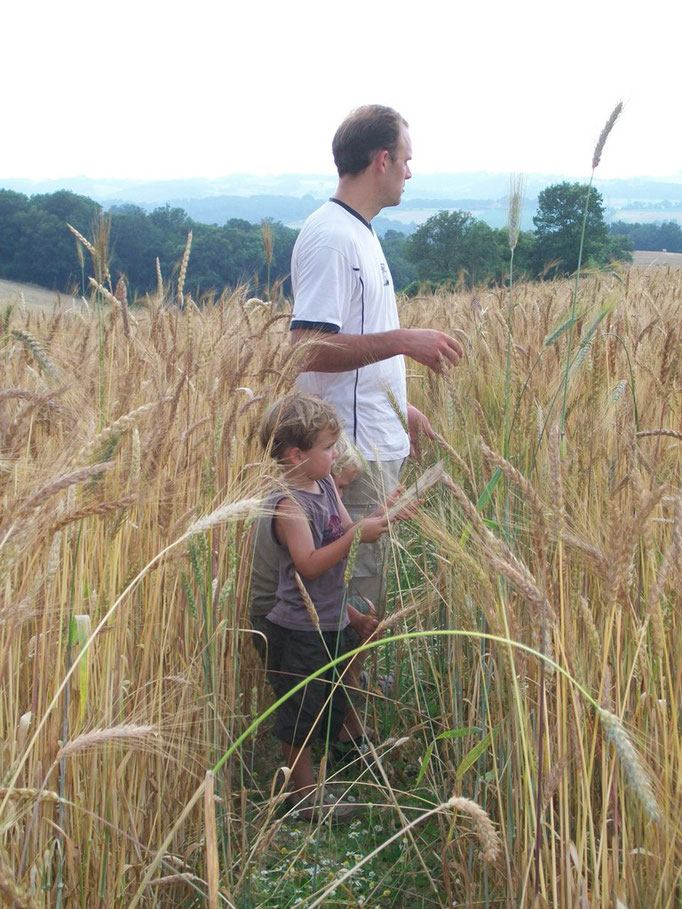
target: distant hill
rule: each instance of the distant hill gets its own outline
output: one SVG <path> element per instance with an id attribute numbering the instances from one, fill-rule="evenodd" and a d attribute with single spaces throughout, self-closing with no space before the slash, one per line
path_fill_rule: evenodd
<path id="1" fill-rule="evenodd" d="M 165 204 L 184 209 L 193 220 L 220 225 L 235 217 L 257 224 L 266 217 L 297 229 L 312 211 L 333 193 L 337 181 L 332 175 L 298 174 L 264 175 L 234 174 L 214 179 L 205 178 L 158 181 L 95 179 L 80 177 L 37 181 L 17 179 L 0 180 L 0 187 L 32 195 L 67 189 L 95 200 L 106 208 L 130 202 L 148 211 Z M 509 174 L 479 173 L 417 174 L 408 182 L 401 206 L 383 212 L 374 222 L 380 235 L 390 228 L 407 234 L 439 209 L 463 209 L 494 227 L 502 227 L 506 221 Z M 604 198 L 607 220 L 642 221 L 682 220 L 682 173 L 679 182 L 639 178 L 616 180 L 597 180 L 596 185 Z M 526 178 L 525 202 L 522 220 L 522 229 L 531 229 L 538 193 L 549 184 L 564 180 L 585 179 L 558 175 L 529 174 Z"/>

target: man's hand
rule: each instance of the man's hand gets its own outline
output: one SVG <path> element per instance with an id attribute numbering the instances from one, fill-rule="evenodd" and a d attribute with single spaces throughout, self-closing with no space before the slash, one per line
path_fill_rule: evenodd
<path id="1" fill-rule="evenodd" d="M 432 440 L 436 439 L 436 434 L 426 416 L 414 406 L 408 404 L 407 411 L 408 430 L 410 439 L 410 455 L 419 461 L 421 457 L 421 437 L 422 433 L 428 438 Z"/>
<path id="2" fill-rule="evenodd" d="M 456 366 L 464 355 L 464 349 L 458 340 L 440 331 L 429 329 L 415 329 L 403 329 L 404 339 L 404 354 L 412 359 L 425 365 L 435 372 L 440 374 L 444 372 L 451 366 Z"/>
<path id="3" fill-rule="evenodd" d="M 399 485 L 390 493 L 386 497 L 385 502 L 376 509 L 369 517 L 378 517 L 387 516 L 390 523 L 410 520 L 416 516 L 421 501 L 414 501 L 404 507 L 394 515 L 389 516 L 389 512 L 397 503 L 405 491 L 404 485 Z"/>

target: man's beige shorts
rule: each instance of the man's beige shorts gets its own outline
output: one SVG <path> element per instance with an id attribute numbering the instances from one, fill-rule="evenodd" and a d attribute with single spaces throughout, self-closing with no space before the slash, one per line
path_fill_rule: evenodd
<path id="1" fill-rule="evenodd" d="M 367 462 L 370 473 L 363 473 L 347 487 L 344 493 L 343 502 L 351 518 L 355 521 L 365 519 L 399 483 L 399 479 L 404 460 L 378 462 Z M 384 612 L 386 597 L 386 561 L 389 540 L 388 535 L 383 535 L 377 542 L 370 544 L 361 544 L 358 549 L 351 581 L 349 585 L 349 595 L 362 596 L 371 601 L 380 615 Z"/>

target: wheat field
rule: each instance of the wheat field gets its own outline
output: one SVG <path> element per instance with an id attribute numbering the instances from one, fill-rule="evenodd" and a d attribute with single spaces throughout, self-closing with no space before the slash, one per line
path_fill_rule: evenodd
<path id="1" fill-rule="evenodd" d="M 402 301 L 402 326 L 435 326 L 460 338 L 467 352 L 462 365 L 441 378 L 408 361 L 409 398 L 429 416 L 439 436 L 407 471 L 408 482 L 440 459 L 444 479 L 430 489 L 416 519 L 397 529 L 391 541 L 389 634 L 368 655 L 369 674 L 394 673 L 394 693 L 369 692 L 365 710 L 378 735 L 377 762 L 331 780 L 367 806 L 366 817 L 345 830 L 305 826 L 288 815 L 282 803 L 285 775 L 269 730 L 271 697 L 250 640 L 247 603 L 249 526 L 273 469 L 258 448 L 256 428 L 265 405 L 292 385 L 298 363 L 288 340 L 288 303 L 248 300 L 239 292 L 194 303 L 178 284 L 130 304 L 101 278 L 87 308 L 77 313 L 4 311 L 0 327 L 0 679 L 0 895 L 13 907 L 254 906 L 424 906 L 676 907 L 682 899 L 682 734 L 681 730 L 682 572 L 682 271 L 633 269 L 584 276 L 571 320 L 573 284 L 555 281 L 488 289 Z"/>

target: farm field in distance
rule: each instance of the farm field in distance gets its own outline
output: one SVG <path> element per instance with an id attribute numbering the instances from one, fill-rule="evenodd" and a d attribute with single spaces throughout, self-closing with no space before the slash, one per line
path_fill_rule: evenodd
<path id="1" fill-rule="evenodd" d="M 633 253 L 633 264 L 640 267 L 653 266 L 667 266 L 675 268 L 682 268 L 682 253 L 674 253 L 658 251 L 642 251 L 638 250 Z"/>
<path id="2" fill-rule="evenodd" d="M 8 905 L 32 907 L 373 907 L 678 907 L 682 898 L 682 612 L 682 269 L 625 266 L 581 279 L 573 318 L 570 280 L 431 295 L 401 301 L 401 325 L 435 327 L 461 338 L 467 356 L 457 369 L 439 377 L 408 361 L 409 399 L 428 415 L 439 436 L 407 470 L 406 484 L 440 460 L 444 479 L 429 490 L 415 520 L 397 526 L 392 539 L 388 634 L 366 658 L 371 684 L 362 709 L 376 736 L 376 763 L 327 772 L 331 789 L 351 795 L 366 811 L 348 827 L 306 826 L 286 810 L 278 746 L 270 733 L 272 699 L 250 639 L 247 598 L 250 522 L 274 472 L 257 445 L 258 420 L 269 401 L 291 389 L 298 363 L 288 340 L 288 301 L 260 304 L 237 292 L 198 308 L 174 285 L 130 308 L 97 291 L 77 314 L 25 292 L 27 311 L 5 294 L 20 292 L 0 281 L 0 812 L 0 894 Z M 376 680 L 391 672 L 396 688 L 384 696 Z"/>
<path id="3" fill-rule="evenodd" d="M 74 298 L 70 295 L 24 283 L 0 279 L 0 307 L 12 306 L 21 309 L 22 304 L 21 295 L 24 295 L 24 304 L 27 308 L 50 311 L 57 305 L 67 308 L 74 305 Z M 76 298 L 75 306 L 82 306 L 80 298 Z"/>

